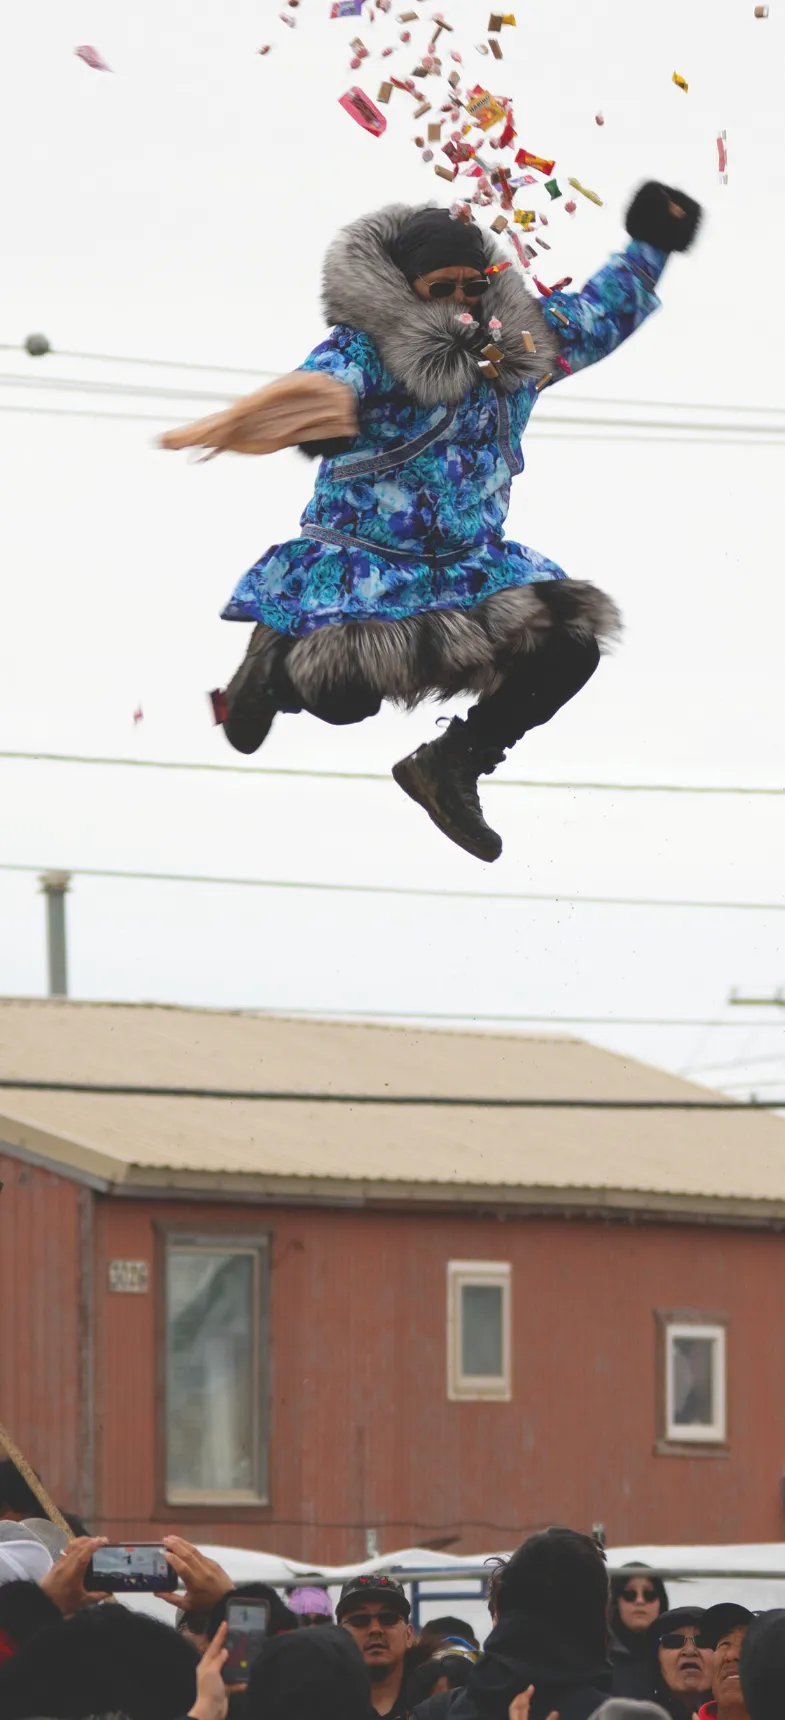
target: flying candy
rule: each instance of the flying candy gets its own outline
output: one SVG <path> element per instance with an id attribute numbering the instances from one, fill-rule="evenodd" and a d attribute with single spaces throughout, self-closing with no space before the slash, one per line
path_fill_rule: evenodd
<path id="1" fill-rule="evenodd" d="M 363 0 L 334 0 L 329 15 L 331 19 L 343 17 L 360 16 L 362 12 Z"/>
<path id="2" fill-rule="evenodd" d="M 585 197 L 599 207 L 603 207 L 603 202 L 598 194 L 584 187 L 574 178 L 569 178 L 567 183 Z"/>
<path id="3" fill-rule="evenodd" d="M 726 136 L 724 129 L 717 137 L 718 163 L 718 170 L 721 183 L 726 185 L 728 182 L 727 166 L 728 162 Z"/>
<path id="4" fill-rule="evenodd" d="M 546 175 L 552 175 L 555 164 L 554 160 L 547 160 L 529 152 L 524 149 L 520 149 L 515 157 L 516 166 L 533 168 Z"/>
<path id="5" fill-rule="evenodd" d="M 387 120 L 366 94 L 358 86 L 352 86 L 339 100 L 339 105 L 364 129 L 377 138 L 381 136 L 387 127 Z"/>
<path id="6" fill-rule="evenodd" d="M 604 125 L 605 121 L 602 113 L 598 112 L 595 116 L 595 121 L 596 125 L 600 127 Z"/>
<path id="7" fill-rule="evenodd" d="M 675 71 L 672 76 L 672 82 L 686 94 L 688 91 L 688 82 Z"/>
<path id="8" fill-rule="evenodd" d="M 555 177 L 546 181 L 545 188 L 551 199 L 561 198 L 562 194 Z M 572 180 L 570 183 L 574 183 Z"/>
<path id="9" fill-rule="evenodd" d="M 82 45 L 74 49 L 75 56 L 80 58 L 87 66 L 98 71 L 110 72 L 111 68 L 104 60 L 100 53 L 94 46 Z"/>

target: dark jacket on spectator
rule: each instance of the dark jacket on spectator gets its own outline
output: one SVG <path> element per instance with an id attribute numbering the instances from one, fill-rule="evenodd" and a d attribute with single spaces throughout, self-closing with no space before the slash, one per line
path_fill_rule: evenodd
<path id="1" fill-rule="evenodd" d="M 624 1626 L 619 1615 L 618 1599 L 631 1577 L 645 1577 L 657 1594 L 660 1602 L 660 1616 L 668 1611 L 669 1601 L 665 1585 L 659 1577 L 653 1576 L 645 1565 L 632 1564 L 611 1576 L 610 1659 L 612 1666 L 612 1694 L 639 1700 L 651 1700 L 653 1688 L 650 1645 L 648 1631 L 631 1632 Z"/>
<path id="2" fill-rule="evenodd" d="M 117 1605 L 96 1605 L 64 1621 L 57 1613 L 57 1621 L 31 1633 L 13 1657 L 0 1664 L 0 1715 L 3 1720 L 20 1720 L 45 1715 L 55 1720 L 81 1720 L 88 1715 L 122 1713 L 134 1720 L 174 1720 L 192 1707 L 196 1693 L 196 1654 L 189 1644 L 168 1626 Z M 0 1593 L 4 1597 L 10 1588 L 29 1585 L 5 1585 Z"/>
<path id="3" fill-rule="evenodd" d="M 580 1653 L 572 1642 L 561 1637 L 555 1619 L 548 1631 L 542 1619 L 534 1620 L 523 1614 L 511 1613 L 503 1617 L 487 1638 L 483 1658 L 473 1667 L 466 1689 L 434 1696 L 413 1711 L 417 1720 L 506 1720 L 512 1698 L 533 1684 L 536 1689 L 531 1708 L 531 1720 L 543 1720 L 555 1708 L 561 1720 L 588 1720 L 607 1697 L 610 1680 L 609 1667 L 600 1650 L 592 1657 Z"/>

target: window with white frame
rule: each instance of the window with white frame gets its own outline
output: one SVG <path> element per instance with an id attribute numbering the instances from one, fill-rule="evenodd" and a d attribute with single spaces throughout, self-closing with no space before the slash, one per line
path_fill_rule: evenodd
<path id="1" fill-rule="evenodd" d="M 267 1484 L 266 1423 L 267 1359 L 267 1239 L 170 1236 L 167 1243 L 165 1298 L 166 1495 L 168 1502 L 257 1504 L 265 1499 Z"/>
<path id="2" fill-rule="evenodd" d="M 668 1321 L 665 1326 L 665 1437 L 670 1442 L 723 1443 L 727 1434 L 726 1386 L 726 1329 L 724 1325 L 695 1323 L 686 1321 Z"/>
<path id="3" fill-rule="evenodd" d="M 449 1261 L 447 1269 L 447 1354 L 448 1396 L 451 1400 L 508 1401 L 511 1396 L 511 1336 L 510 1301 L 511 1267 L 509 1263 L 471 1261 Z"/>

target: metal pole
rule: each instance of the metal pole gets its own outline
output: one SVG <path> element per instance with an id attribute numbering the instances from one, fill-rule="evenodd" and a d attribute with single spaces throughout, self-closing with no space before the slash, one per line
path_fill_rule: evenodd
<path id="1" fill-rule="evenodd" d="M 47 897 L 47 935 L 49 996 L 68 996 L 65 897 L 70 887 L 72 873 L 64 871 L 52 871 L 40 875 L 41 892 Z"/>

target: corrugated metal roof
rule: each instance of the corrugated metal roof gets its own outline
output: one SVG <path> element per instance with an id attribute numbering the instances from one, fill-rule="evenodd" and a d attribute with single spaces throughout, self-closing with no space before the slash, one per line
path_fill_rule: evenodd
<path id="1" fill-rule="evenodd" d="M 271 1196 L 355 1199 L 412 1198 L 559 1204 L 635 1206 L 658 1210 L 729 1209 L 736 1203 L 761 1203 L 761 1218 L 785 1212 L 785 1125 L 766 1113 L 531 1111 L 403 1107 L 21 1092 L 0 1092 L 0 1136 L 12 1146 L 124 1188 L 190 1188 Z M 1 1077 L 315 1092 L 597 1099 L 683 1099 L 708 1098 L 707 1089 L 576 1039 L 394 1027 L 158 1006 L 93 1004 L 56 1000 L 0 1001 L 0 1073 Z"/>

